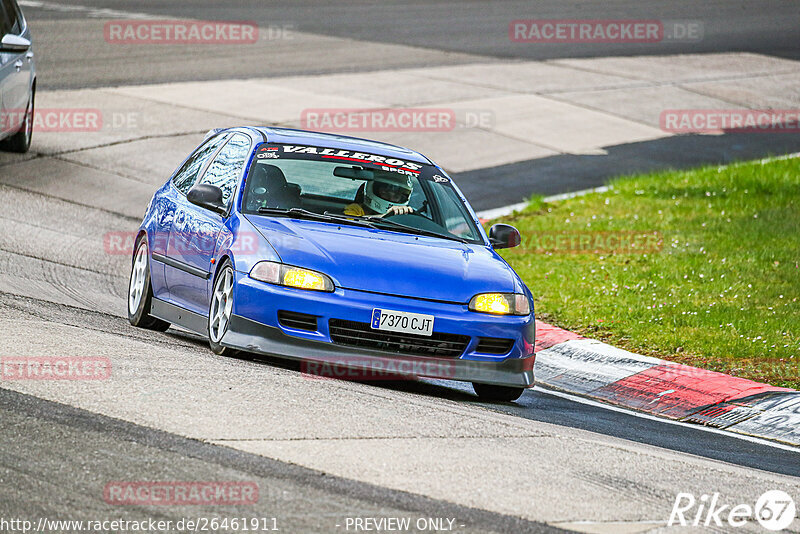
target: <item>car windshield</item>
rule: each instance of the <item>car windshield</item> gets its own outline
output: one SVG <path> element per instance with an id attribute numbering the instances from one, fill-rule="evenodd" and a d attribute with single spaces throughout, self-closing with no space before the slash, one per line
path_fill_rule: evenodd
<path id="1" fill-rule="evenodd" d="M 475 243 L 482 243 L 482 238 L 472 217 L 450 181 L 434 166 L 395 158 L 354 151 L 320 147 L 265 143 L 258 147 L 246 179 L 242 207 L 243 213 L 278 215 L 292 209 L 290 216 L 330 215 L 332 220 L 340 221 L 368 219 L 374 225 L 393 231 L 433 235 Z"/>

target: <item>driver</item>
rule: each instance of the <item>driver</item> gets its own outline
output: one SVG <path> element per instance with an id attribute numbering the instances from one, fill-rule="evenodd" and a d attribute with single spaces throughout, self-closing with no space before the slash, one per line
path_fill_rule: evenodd
<path id="1" fill-rule="evenodd" d="M 398 175 L 379 174 L 365 185 L 363 203 L 352 203 L 345 208 L 344 214 L 355 216 L 375 215 L 382 217 L 412 213 L 413 209 L 407 205 L 412 191 L 412 183 L 410 177 Z"/>

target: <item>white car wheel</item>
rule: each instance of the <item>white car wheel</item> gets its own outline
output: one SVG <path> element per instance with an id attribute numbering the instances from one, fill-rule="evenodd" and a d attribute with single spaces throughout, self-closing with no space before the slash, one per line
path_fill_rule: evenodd
<path id="1" fill-rule="evenodd" d="M 209 317 L 209 336 L 212 343 L 219 343 L 226 332 L 232 315 L 233 295 L 233 269 L 227 265 L 222 271 L 217 278 L 212 296 Z"/>
<path id="2" fill-rule="evenodd" d="M 135 314 L 139 308 L 145 290 L 147 274 L 147 261 L 148 257 L 146 240 L 142 240 L 135 257 L 132 267 L 129 287 L 128 310 L 130 314 Z"/>

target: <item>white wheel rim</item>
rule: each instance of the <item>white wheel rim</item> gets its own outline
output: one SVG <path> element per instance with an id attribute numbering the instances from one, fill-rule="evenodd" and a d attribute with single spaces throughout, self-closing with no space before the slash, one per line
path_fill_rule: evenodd
<path id="1" fill-rule="evenodd" d="M 145 287 L 147 263 L 147 245 L 143 242 L 137 251 L 135 259 L 132 267 L 130 284 L 129 289 L 129 310 L 130 314 L 135 314 L 138 309 L 144 293 Z"/>
<path id="2" fill-rule="evenodd" d="M 209 316 L 209 332 L 210 338 L 214 343 L 218 343 L 227 331 L 232 312 L 233 296 L 232 298 L 233 280 L 233 273 L 230 268 L 226 268 L 219 277 L 214 288 Z"/>

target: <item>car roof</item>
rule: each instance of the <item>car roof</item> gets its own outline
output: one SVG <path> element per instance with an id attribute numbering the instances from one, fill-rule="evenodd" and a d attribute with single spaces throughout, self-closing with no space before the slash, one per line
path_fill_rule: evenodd
<path id="1" fill-rule="evenodd" d="M 430 160 L 418 152 L 402 147 L 386 143 L 342 135 L 275 127 L 248 127 L 264 136 L 268 142 L 284 144 L 292 144 L 318 146 L 347 150 L 365 151 L 374 154 L 427 164 L 432 164 Z"/>

